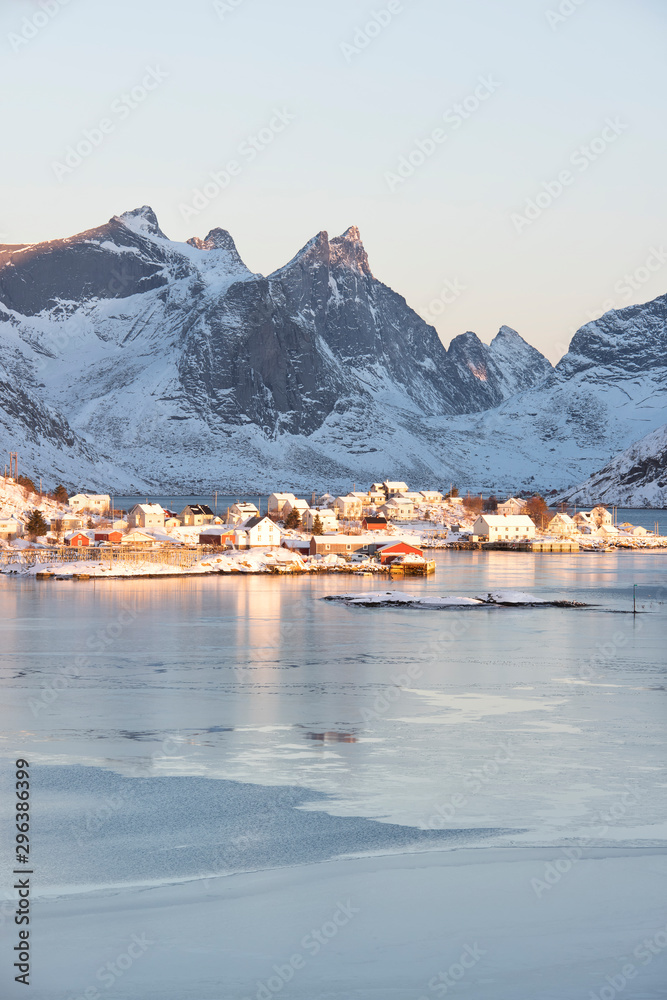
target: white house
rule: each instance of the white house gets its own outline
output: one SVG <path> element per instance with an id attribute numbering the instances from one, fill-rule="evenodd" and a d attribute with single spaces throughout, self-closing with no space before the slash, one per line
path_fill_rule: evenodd
<path id="1" fill-rule="evenodd" d="M 649 534 L 646 528 L 640 525 L 635 526 L 628 522 L 623 522 L 619 527 L 621 532 L 626 535 L 643 536 Z"/>
<path id="2" fill-rule="evenodd" d="M 420 491 L 421 497 L 428 503 L 439 503 L 443 500 L 443 496 L 441 492 L 437 491 Z"/>
<path id="3" fill-rule="evenodd" d="M 14 517 L 10 517 L 6 518 L 0 518 L 0 539 L 9 540 L 22 536 L 24 532 L 24 528 L 23 523 Z"/>
<path id="4" fill-rule="evenodd" d="M 322 525 L 323 532 L 336 532 L 338 529 L 338 522 L 334 512 L 330 509 L 318 510 L 310 508 L 303 514 L 302 523 L 305 531 L 312 532 L 315 520 L 319 515 Z"/>
<path id="5" fill-rule="evenodd" d="M 535 537 L 536 532 L 535 523 L 526 515 L 482 514 L 476 520 L 473 526 L 472 534 L 486 538 L 490 541 L 516 541 Z"/>
<path id="6" fill-rule="evenodd" d="M 578 532 L 578 526 L 571 516 L 566 513 L 557 513 L 551 520 L 548 525 L 547 530 L 550 534 L 556 535 L 560 537 L 570 537 Z"/>
<path id="7" fill-rule="evenodd" d="M 268 516 L 250 518 L 241 528 L 234 529 L 236 547 L 242 549 L 254 547 L 278 547 L 281 543 L 281 530 Z"/>
<path id="8" fill-rule="evenodd" d="M 56 514 L 50 518 L 49 523 L 52 530 L 55 530 L 55 522 L 60 521 L 61 531 L 68 531 L 82 528 L 84 523 L 84 518 L 68 514 Z"/>
<path id="9" fill-rule="evenodd" d="M 149 545 L 154 546 L 158 544 L 154 536 L 135 529 L 136 530 L 131 530 L 124 534 L 121 540 L 121 545 Z"/>
<path id="10" fill-rule="evenodd" d="M 362 514 L 362 501 L 359 497 L 349 493 L 348 495 L 336 497 L 333 506 L 339 517 L 346 518 L 360 518 Z"/>
<path id="11" fill-rule="evenodd" d="M 573 520 L 577 526 L 579 531 L 590 530 L 595 527 L 594 523 L 589 512 L 583 511 L 573 514 Z"/>
<path id="12" fill-rule="evenodd" d="M 294 502 L 296 498 L 294 494 L 290 493 L 279 493 L 275 492 L 270 494 L 268 500 L 268 513 L 282 514 L 284 506 L 288 502 Z"/>
<path id="13" fill-rule="evenodd" d="M 527 501 L 519 498 L 511 497 L 503 502 L 498 504 L 497 509 L 497 515 L 520 515 L 524 513 L 527 506 Z"/>
<path id="14" fill-rule="evenodd" d="M 87 510 L 97 513 L 105 513 L 111 507 L 110 495 L 88 494 L 79 493 L 68 498 L 68 505 L 75 510 Z"/>
<path id="15" fill-rule="evenodd" d="M 304 499 L 299 499 L 294 497 L 291 500 L 287 500 L 283 506 L 282 511 L 283 518 L 287 518 L 292 511 L 296 510 L 298 513 L 300 518 L 303 518 L 306 511 L 310 509 L 309 503 Z"/>
<path id="16" fill-rule="evenodd" d="M 164 527 L 165 513 L 161 505 L 156 503 L 136 504 L 130 511 L 128 515 L 128 527 L 131 529 L 135 528 Z"/>
<path id="17" fill-rule="evenodd" d="M 378 509 L 377 513 L 384 516 L 387 520 L 411 520 L 414 516 L 414 505 L 412 501 L 407 499 L 401 498 L 394 496 Z"/>
<path id="18" fill-rule="evenodd" d="M 230 507 L 230 515 L 233 523 L 239 523 L 240 520 L 244 521 L 252 517 L 259 516 L 259 510 L 253 503 L 239 502 L 238 501 Z"/>
<path id="19" fill-rule="evenodd" d="M 214 523 L 222 523 L 221 519 L 217 517 L 212 509 L 207 504 L 188 504 L 176 515 L 181 524 L 187 526 L 199 526 Z"/>
<path id="20" fill-rule="evenodd" d="M 613 523 L 612 513 L 601 505 L 596 505 L 590 512 L 591 519 L 598 527 L 612 525 Z"/>
<path id="21" fill-rule="evenodd" d="M 383 489 L 386 493 L 387 497 L 390 498 L 396 494 L 408 492 L 409 488 L 406 483 L 398 481 L 385 481 L 381 484 Z"/>

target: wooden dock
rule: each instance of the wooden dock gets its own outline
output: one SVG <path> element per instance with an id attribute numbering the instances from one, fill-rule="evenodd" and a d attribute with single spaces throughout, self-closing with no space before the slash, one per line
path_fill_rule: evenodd
<path id="1" fill-rule="evenodd" d="M 581 551 L 578 542 L 569 540 L 548 540 L 536 539 L 531 540 L 512 542 L 499 541 L 481 543 L 483 549 L 498 551 L 514 551 L 538 553 L 571 553 Z"/>

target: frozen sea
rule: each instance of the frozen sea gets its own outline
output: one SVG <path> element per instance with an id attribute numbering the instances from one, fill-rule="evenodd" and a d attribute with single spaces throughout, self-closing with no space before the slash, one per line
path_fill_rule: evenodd
<path id="1" fill-rule="evenodd" d="M 667 783 L 665 772 L 667 554 L 659 552 L 558 554 L 438 552 L 436 576 L 398 582 L 343 575 L 284 578 L 266 576 L 78 582 L 0 580 L 3 789 L 13 791 L 12 762 L 20 756 L 31 762 L 34 917 L 32 1000 L 106 997 L 185 1000 L 413 998 L 459 995 L 481 1000 L 565 1000 L 593 996 L 650 999 L 667 996 L 667 942 L 665 906 Z M 354 607 L 321 599 L 332 594 L 376 592 L 392 588 L 420 596 L 475 596 L 510 588 L 550 600 L 579 600 L 587 607 L 518 607 L 416 608 Z M 8 794 L 3 794 L 2 996 L 23 996 L 7 957 L 14 944 Z M 98 973 L 146 927 L 151 946 L 109 983 Z M 337 930 L 314 955 L 304 939 L 325 922 Z M 469 969 L 457 959 L 477 942 L 479 955 Z M 652 940 L 648 963 L 633 953 Z M 292 953 L 305 962 L 287 975 Z M 349 896 L 354 917 L 339 917 Z M 634 584 L 639 614 L 631 615 Z"/>

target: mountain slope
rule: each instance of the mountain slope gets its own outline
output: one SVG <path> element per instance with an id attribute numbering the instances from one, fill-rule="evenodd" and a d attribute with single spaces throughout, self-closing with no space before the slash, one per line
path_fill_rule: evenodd
<path id="1" fill-rule="evenodd" d="M 27 452 L 34 473 L 93 488 L 190 490 L 194 487 L 265 491 L 279 486 L 349 488 L 350 483 L 392 475 L 427 485 L 455 481 L 475 487 L 561 489 L 586 477 L 620 449 L 664 421 L 666 300 L 611 313 L 579 330 L 557 368 L 506 326 L 487 347 L 471 332 L 454 338 L 448 350 L 402 297 L 374 277 L 357 228 L 331 239 L 321 231 L 286 264 L 266 277 L 251 272 L 241 260 L 231 235 L 222 228 L 180 244 L 165 237 L 152 210 L 145 206 L 73 238 L 32 246 L 0 247 L 0 341 L 4 363 L 4 402 L 0 397 L 0 425 L 4 447 Z"/>
<path id="2" fill-rule="evenodd" d="M 70 450 L 73 468 L 86 450 L 92 464 L 113 461 L 126 469 L 125 478 L 172 488 L 187 487 L 193 482 L 270 485 L 269 476 L 289 481 L 317 470 L 326 481 L 363 475 L 362 456 L 377 454 L 373 475 L 403 459 L 395 455 L 398 440 L 408 468 L 426 472 L 432 463 L 412 465 L 411 422 L 422 418 L 482 410 L 499 402 L 519 384 L 531 384 L 552 366 L 516 334 L 502 331 L 489 348 L 472 333 L 456 339 L 447 352 L 435 332 L 397 294 L 373 277 L 358 231 L 353 227 L 332 240 L 320 232 L 285 265 L 267 277 L 254 274 L 242 263 L 230 234 L 220 228 L 182 244 L 167 240 L 152 210 L 146 206 L 77 236 L 40 245 L 0 248 L 0 327 L 5 345 L 17 355 L 22 378 L 39 386 L 41 396 L 54 410 L 53 435 L 65 420 L 78 443 L 62 440 L 63 456 Z M 13 423 L 6 413 L 6 442 L 25 447 L 32 428 Z M 496 341 L 512 341 L 512 364 L 498 364 Z M 47 448 L 42 459 L 32 448 L 32 459 L 46 475 L 54 460 Z M 42 422 L 36 439 L 49 440 Z"/>
<path id="3" fill-rule="evenodd" d="M 565 493 L 562 498 L 578 504 L 600 503 L 631 507 L 667 507 L 667 424 L 664 424 L 629 447 L 578 487 Z"/>

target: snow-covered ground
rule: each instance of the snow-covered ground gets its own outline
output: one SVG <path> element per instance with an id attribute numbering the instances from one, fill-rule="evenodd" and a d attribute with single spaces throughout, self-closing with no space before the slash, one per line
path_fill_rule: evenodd
<path id="1" fill-rule="evenodd" d="M 0 477 L 0 518 L 7 518 L 12 517 L 21 518 L 27 512 L 37 509 L 41 511 L 46 518 L 55 517 L 70 510 L 67 505 L 59 503 L 44 495 L 31 494 L 26 488 L 8 478 Z"/>

